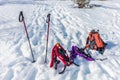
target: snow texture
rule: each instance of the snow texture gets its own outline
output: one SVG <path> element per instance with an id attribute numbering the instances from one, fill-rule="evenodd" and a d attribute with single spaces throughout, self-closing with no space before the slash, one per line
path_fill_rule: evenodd
<path id="1" fill-rule="evenodd" d="M 116 0 L 102 1 L 93 1 L 89 4 L 95 5 L 95 7 L 91 8 L 86 8 L 80 9 L 76 7 L 72 1 L 50 1 L 30 0 L 0 0 L 0 80 L 120 80 L 120 68 L 119 70 L 120 64 L 120 29 L 120 4 L 119 0 L 115 1 Z M 81 66 L 77 67 L 73 65 L 72 65 L 66 69 L 65 73 L 60 75 L 57 70 L 55 72 L 54 68 L 50 68 L 49 65 L 51 58 L 51 51 L 56 42 L 60 42 L 65 49 L 66 49 L 68 54 L 69 54 L 68 49 L 69 49 L 74 45 L 81 47 L 85 46 L 86 39 L 90 30 L 91 30 L 94 29 L 99 30 L 99 32 L 103 40 L 108 43 L 107 47 L 103 55 L 102 55 L 95 51 L 91 51 L 94 58 L 107 58 L 107 60 L 101 61 L 94 61 L 90 62 L 80 57 L 78 57 L 74 60 Z M 18 21 L 18 18 L 20 11 L 23 11 L 25 21 L 30 39 L 30 41 L 35 58 L 36 62 L 31 64 L 32 58 L 25 31 L 23 23 Z M 49 12 L 51 14 L 50 29 L 48 48 L 47 64 L 44 63 L 46 47 L 47 32 L 47 28 L 46 17 Z M 60 67 L 58 68 L 62 68 L 62 63 Z"/>

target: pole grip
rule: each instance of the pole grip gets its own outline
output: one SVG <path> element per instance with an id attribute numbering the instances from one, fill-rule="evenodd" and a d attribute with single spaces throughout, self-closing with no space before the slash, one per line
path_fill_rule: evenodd
<path id="1" fill-rule="evenodd" d="M 20 10 L 19 18 L 19 22 L 23 22 L 24 20 L 23 12 L 21 11 Z"/>
<path id="2" fill-rule="evenodd" d="M 49 23 L 50 21 L 50 15 L 52 14 L 48 14 L 47 17 L 46 23 Z"/>

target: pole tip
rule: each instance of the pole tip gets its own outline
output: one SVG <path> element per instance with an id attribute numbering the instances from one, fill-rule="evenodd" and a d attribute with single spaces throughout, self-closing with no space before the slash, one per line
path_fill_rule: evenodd
<path id="1" fill-rule="evenodd" d="M 37 61 L 33 60 L 32 63 L 35 63 Z"/>

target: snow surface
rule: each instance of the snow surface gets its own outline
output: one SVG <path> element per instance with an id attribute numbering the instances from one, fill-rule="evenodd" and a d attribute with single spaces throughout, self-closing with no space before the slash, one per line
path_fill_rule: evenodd
<path id="1" fill-rule="evenodd" d="M 91 9 L 87 8 L 87 9 L 77 9 L 73 2 L 69 1 L 43 1 L 35 0 L 37 1 L 27 0 L 21 0 L 21 2 L 16 0 L 11 1 L 9 0 L 1 0 L 0 3 L 0 58 L 0 80 L 120 80 L 120 68 L 119 70 L 120 64 L 120 29 L 120 3 L 112 0 L 113 1 L 92 1 L 91 4 L 96 4 L 97 6 Z M 80 67 L 75 67 L 77 66 L 72 65 L 66 69 L 65 73 L 60 75 L 54 69 L 49 67 L 49 65 L 51 58 L 51 50 L 54 45 L 56 42 L 60 42 L 65 49 L 70 49 L 72 45 L 76 45 L 82 48 L 85 44 L 88 33 L 91 29 L 99 29 L 99 32 L 103 40 L 108 43 L 107 49 L 105 50 L 104 55 L 100 55 L 97 51 L 92 51 L 92 56 L 95 58 L 107 58 L 107 60 L 101 61 L 97 61 L 89 62 L 82 58 L 78 57 L 75 61 L 76 63 L 80 64 Z M 32 59 L 28 43 L 23 25 L 23 24 L 18 21 L 19 11 L 24 11 L 23 12 L 29 35 L 36 62 L 35 63 L 31 63 Z M 44 62 L 45 54 L 47 24 L 46 23 L 46 14 L 51 13 L 50 33 L 49 40 L 47 62 L 49 63 L 45 64 Z M 59 68 L 61 68 L 62 64 L 61 65 Z"/>

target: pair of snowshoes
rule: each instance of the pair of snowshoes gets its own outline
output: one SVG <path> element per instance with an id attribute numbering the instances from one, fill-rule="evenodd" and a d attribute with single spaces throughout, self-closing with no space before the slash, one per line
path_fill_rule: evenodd
<path id="1" fill-rule="evenodd" d="M 76 65 L 74 66 L 79 66 L 79 65 L 73 62 L 70 58 L 71 57 L 65 56 L 67 55 L 66 52 L 61 49 L 59 49 L 58 52 L 61 56 L 61 57 L 65 59 L 60 59 L 64 61 L 61 62 L 64 63 L 63 71 L 62 69 L 60 73 L 59 71 L 59 74 L 63 74 L 65 71 L 66 67 L 71 65 L 72 64 Z M 56 58 L 55 59 L 55 68 L 54 66 L 55 70 L 57 70 L 58 65 L 61 61 Z"/>

